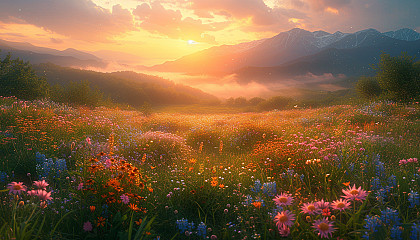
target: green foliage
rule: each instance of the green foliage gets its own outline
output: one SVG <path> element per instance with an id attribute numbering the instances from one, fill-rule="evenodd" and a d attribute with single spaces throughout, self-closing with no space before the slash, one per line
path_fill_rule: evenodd
<path id="1" fill-rule="evenodd" d="M 103 101 L 103 93 L 96 88 L 91 88 L 89 81 L 83 81 L 79 83 L 75 82 L 71 82 L 68 86 L 62 87 L 58 85 L 54 85 L 51 89 L 51 99 L 56 102 L 68 103 L 77 105 L 81 105 L 91 107 L 95 107 L 100 105 Z"/>
<path id="2" fill-rule="evenodd" d="M 15 96 L 21 99 L 30 100 L 47 97 L 48 93 L 48 84 L 44 79 L 37 76 L 29 63 L 23 61 L 18 58 L 13 60 L 9 53 L 5 58 L 0 60 L 0 95 L 5 96 Z"/>
<path id="3" fill-rule="evenodd" d="M 364 77 L 364 76 L 360 78 L 356 85 L 356 89 L 359 94 L 366 98 L 374 98 L 380 95 L 381 93 L 381 88 L 377 80 L 373 77 Z"/>
<path id="4" fill-rule="evenodd" d="M 259 110 L 264 111 L 268 111 L 276 109 L 278 110 L 282 110 L 290 108 L 291 104 L 293 101 L 293 99 L 288 97 L 280 96 L 276 96 L 271 98 L 266 101 L 259 103 L 258 106 Z"/>
<path id="5" fill-rule="evenodd" d="M 420 71 L 419 64 L 415 64 L 415 58 L 407 55 L 404 52 L 402 55 L 397 57 L 393 57 L 388 54 L 382 54 L 380 61 L 378 65 L 376 77 L 381 87 L 384 91 L 387 98 L 393 100 L 409 101 L 411 99 L 418 98 L 420 94 Z"/>

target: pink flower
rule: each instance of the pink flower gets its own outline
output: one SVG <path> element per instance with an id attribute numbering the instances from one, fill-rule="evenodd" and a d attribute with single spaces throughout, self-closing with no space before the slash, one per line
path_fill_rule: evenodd
<path id="1" fill-rule="evenodd" d="M 37 194 L 37 190 L 31 190 L 26 192 L 28 193 L 27 194 L 30 196 L 35 196 Z"/>
<path id="2" fill-rule="evenodd" d="M 287 237 L 290 233 L 290 228 L 288 226 L 284 225 L 281 225 L 283 226 L 279 228 L 278 227 L 279 233 L 282 237 Z"/>
<path id="3" fill-rule="evenodd" d="M 322 238 L 328 238 L 332 236 L 332 232 L 336 231 L 335 230 L 335 228 L 333 226 L 333 222 L 331 222 L 327 219 L 329 218 L 323 218 L 320 220 L 315 220 L 312 227 L 315 228 L 315 231 L 318 231 L 318 236 L 320 236 Z"/>
<path id="4" fill-rule="evenodd" d="M 36 194 L 39 198 L 39 199 L 44 201 L 51 200 L 52 200 L 51 193 L 52 192 L 47 192 L 44 190 L 38 190 L 37 189 Z"/>
<path id="5" fill-rule="evenodd" d="M 128 204 L 129 202 L 129 197 L 124 194 L 120 196 L 121 199 L 124 204 Z"/>
<path id="6" fill-rule="evenodd" d="M 92 143 L 91 144 L 91 140 L 88 136 L 86 139 L 87 144 L 91 145 Z"/>
<path id="7" fill-rule="evenodd" d="M 277 214 L 274 219 L 274 220 L 280 232 L 281 227 L 284 225 L 289 227 L 293 225 L 293 221 L 295 220 L 295 214 L 288 210 L 287 210 L 277 213 Z"/>
<path id="8" fill-rule="evenodd" d="M 312 215 L 319 214 L 321 211 L 318 207 L 316 203 L 311 202 L 309 203 L 304 203 L 302 207 L 301 208 L 303 213 Z"/>
<path id="9" fill-rule="evenodd" d="M 344 200 L 342 199 L 338 199 L 340 200 L 333 201 L 332 204 L 332 208 L 336 210 L 342 211 L 349 208 L 349 207 L 351 203 L 344 199 Z"/>
<path id="10" fill-rule="evenodd" d="M 83 226 L 83 230 L 88 232 L 91 231 L 92 231 L 93 227 L 90 221 L 86 221 L 88 222 L 85 222 Z"/>
<path id="11" fill-rule="evenodd" d="M 83 182 L 79 184 L 77 189 L 80 190 L 84 189 L 83 188 Z"/>
<path id="12" fill-rule="evenodd" d="M 355 185 L 352 185 L 354 186 L 348 189 L 349 190 L 344 190 L 343 188 L 342 192 L 346 195 L 342 196 L 346 199 L 353 200 L 360 200 L 360 201 L 365 199 L 368 194 L 367 192 L 361 189 L 361 187 L 360 187 L 356 189 Z"/>
<path id="13" fill-rule="evenodd" d="M 329 202 L 325 202 L 323 199 L 320 201 L 316 202 L 316 205 L 319 206 L 317 207 L 321 209 L 325 209 L 329 208 L 330 204 Z"/>
<path id="14" fill-rule="evenodd" d="M 44 189 L 44 191 L 49 184 L 44 180 L 40 181 L 34 181 L 34 185 L 39 189 Z"/>
<path id="15" fill-rule="evenodd" d="M 19 194 L 23 191 L 26 191 L 27 190 L 26 186 L 24 186 L 22 182 L 16 183 L 18 182 L 13 182 L 9 184 L 8 185 L 9 193 L 12 194 Z"/>
<path id="16" fill-rule="evenodd" d="M 276 204 L 278 206 L 282 206 L 282 205 L 286 206 L 291 205 L 293 201 L 293 197 L 291 197 L 291 194 L 281 193 L 281 194 L 276 196 L 273 200 Z"/>

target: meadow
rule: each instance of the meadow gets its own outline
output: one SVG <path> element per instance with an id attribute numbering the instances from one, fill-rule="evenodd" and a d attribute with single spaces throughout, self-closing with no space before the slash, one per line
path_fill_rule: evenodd
<path id="1" fill-rule="evenodd" d="M 380 101 L 351 105 L 341 105 L 312 109 L 297 109 L 256 113 L 221 113 L 203 114 L 155 113 L 145 117 L 141 112 L 101 107 L 93 109 L 72 107 L 47 101 L 22 101 L 12 97 L 0 97 L 0 239 L 249 239 L 403 239 L 420 240 L 420 164 L 420 105 L 416 102 L 402 104 L 386 101 Z"/>

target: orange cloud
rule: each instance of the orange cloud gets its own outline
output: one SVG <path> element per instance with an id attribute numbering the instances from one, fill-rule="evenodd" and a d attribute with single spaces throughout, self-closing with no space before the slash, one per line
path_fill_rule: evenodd
<path id="1" fill-rule="evenodd" d="M 327 12 L 337 15 L 339 15 L 339 10 L 335 8 L 329 7 L 328 7 L 323 11 Z"/>
<path id="2" fill-rule="evenodd" d="M 204 24 L 201 19 L 194 19 L 191 17 L 184 18 L 180 10 L 167 9 L 160 3 L 155 1 L 149 4 L 145 3 L 138 5 L 136 9 L 133 10 L 133 14 L 140 22 L 139 27 L 153 33 L 158 33 L 173 38 L 178 38 L 186 40 L 192 39 L 198 42 L 205 42 L 215 44 L 216 42 L 214 37 L 205 32 L 218 30 L 224 27 L 223 24 Z"/>
<path id="3" fill-rule="evenodd" d="M 106 9 L 98 6 L 90 0 L 39 0 L 35 1 L 19 0 L 2 0 L 0 11 L 0 22 L 13 23 L 29 24 L 75 39 L 89 41 L 107 41 L 115 35 L 118 35 L 134 29 L 133 18 L 131 12 L 120 5 L 114 5 L 111 10 Z"/>

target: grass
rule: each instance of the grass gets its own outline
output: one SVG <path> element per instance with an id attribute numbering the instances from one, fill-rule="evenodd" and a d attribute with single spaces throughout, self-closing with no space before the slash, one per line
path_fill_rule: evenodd
<path id="1" fill-rule="evenodd" d="M 0 213 L 0 239 L 236 239 L 319 239 L 325 237 L 336 239 L 418 239 L 420 235 L 418 212 L 420 208 L 419 195 L 420 122 L 418 116 L 420 106 L 416 103 L 401 105 L 389 102 L 377 102 L 352 105 L 340 105 L 315 109 L 298 109 L 257 113 L 236 113 L 226 109 L 214 109 L 204 114 L 208 109 L 194 109 L 201 113 L 196 115 L 193 107 L 181 107 L 182 113 L 163 109 L 147 117 L 136 111 L 106 108 L 78 109 L 43 101 L 24 102 L 13 98 L 0 98 L 0 190 Z M 50 183 L 44 191 L 51 193 L 52 199 L 46 201 L 36 194 L 29 195 L 28 190 L 36 190 L 33 181 L 42 179 Z M 339 211 L 330 204 L 344 197 L 344 191 L 353 191 L 355 200 L 348 197 L 349 207 Z M 7 186 L 12 182 L 20 182 L 28 188 L 19 195 L 9 194 Z M 292 203 L 286 205 L 272 200 L 283 194 L 293 197 Z M 305 203 L 315 202 L 313 215 L 302 210 Z M 282 224 L 286 211 L 295 214 L 291 222 Z M 331 203 L 324 207 L 321 200 Z"/>

